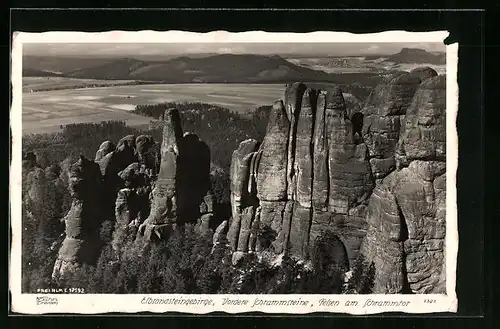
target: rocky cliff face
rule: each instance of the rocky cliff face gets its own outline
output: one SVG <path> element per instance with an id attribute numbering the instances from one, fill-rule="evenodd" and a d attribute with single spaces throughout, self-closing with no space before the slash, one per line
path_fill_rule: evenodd
<path id="1" fill-rule="evenodd" d="M 360 111 L 348 115 L 341 90 L 335 87 L 328 90 L 315 90 L 301 83 L 288 85 L 283 100 L 275 102 L 269 118 L 266 136 L 260 145 L 257 140 L 245 140 L 233 154 L 231 169 L 231 193 L 232 215 L 227 234 L 235 263 L 247 252 L 270 251 L 276 255 L 284 253 L 294 257 L 308 259 L 317 242 L 332 234 L 338 237 L 343 245 L 344 255 L 352 267 L 358 257 L 375 266 L 374 291 L 382 293 L 409 292 L 426 293 L 444 291 L 445 186 L 445 78 L 429 68 L 420 68 L 411 72 L 400 74 L 375 88 Z M 340 251 L 330 249 L 329 253 L 339 255 Z"/>
<path id="2" fill-rule="evenodd" d="M 361 135 L 368 149 L 371 167 L 373 174 L 376 179 L 382 179 L 396 168 L 396 147 L 398 143 L 400 135 L 404 130 L 406 123 L 407 112 L 413 100 L 415 93 L 421 82 L 437 75 L 436 71 L 428 67 L 420 67 L 408 73 L 402 73 L 391 79 L 386 83 L 378 85 L 370 95 L 361 111 L 356 116 L 353 121 L 359 120 L 362 124 Z M 424 101 L 421 105 L 426 106 Z"/>
<path id="3" fill-rule="evenodd" d="M 395 169 L 395 151 L 401 130 L 402 121 L 404 120 L 407 109 L 410 105 L 416 90 L 422 80 L 417 76 L 409 73 L 395 77 L 386 84 L 382 84 L 376 87 L 369 97 L 364 107 L 361 112 L 363 116 L 362 136 L 367 146 L 369 154 L 371 168 L 375 178 L 380 179 L 386 176 Z"/>
<path id="4" fill-rule="evenodd" d="M 398 293 L 402 292 L 425 293 L 445 293 L 445 235 L 446 165 L 445 161 L 446 141 L 445 117 L 446 107 L 445 76 L 434 76 L 423 81 L 417 90 L 403 122 L 402 131 L 396 147 L 395 159 L 398 169 L 390 173 L 378 184 L 370 198 L 367 215 L 368 230 L 361 251 L 366 261 L 375 263 L 375 269 L 374 293 Z"/>
<path id="5" fill-rule="evenodd" d="M 315 90 L 301 83 L 296 83 L 288 86 L 283 101 L 275 102 L 270 116 L 266 135 L 261 145 L 254 140 L 243 141 L 233 154 L 231 172 L 232 212 L 233 216 L 228 233 L 228 240 L 237 258 L 241 253 L 265 250 L 271 250 L 277 254 L 285 252 L 293 256 L 307 258 L 311 247 L 327 231 L 333 230 L 351 250 L 358 250 L 361 241 L 363 226 L 363 215 L 364 203 L 374 185 L 368 160 L 366 146 L 355 139 L 351 120 L 348 118 L 341 90 L 336 88 L 324 91 Z M 261 232 L 267 232 L 263 237 Z"/>

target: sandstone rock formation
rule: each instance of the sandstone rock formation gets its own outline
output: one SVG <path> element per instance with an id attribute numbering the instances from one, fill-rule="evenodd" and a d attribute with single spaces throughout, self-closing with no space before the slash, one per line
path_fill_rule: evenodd
<path id="1" fill-rule="evenodd" d="M 27 192 L 24 201 L 28 206 L 28 208 L 33 208 L 37 205 L 44 204 L 46 202 L 45 197 L 49 189 L 47 189 L 47 179 L 44 170 L 40 168 L 36 168 L 29 172 L 26 179 L 25 185 L 27 188 Z"/>
<path id="2" fill-rule="evenodd" d="M 374 185 L 368 160 L 366 146 L 355 142 L 352 124 L 347 114 L 341 90 L 337 87 L 321 92 L 299 82 L 288 86 L 284 96 L 285 102 L 277 101 L 273 106 L 268 123 L 267 132 L 261 146 L 254 140 L 243 141 L 233 155 L 231 169 L 231 187 L 232 219 L 227 237 L 237 259 L 241 253 L 270 249 L 277 254 L 285 252 L 293 256 L 308 258 L 310 248 L 326 231 L 333 230 L 351 250 L 357 250 L 361 242 L 363 226 L 363 214 L 361 210 Z"/>
<path id="3" fill-rule="evenodd" d="M 151 191 L 151 181 L 150 172 L 137 162 L 130 164 L 130 165 L 118 174 L 123 183 L 122 188 L 118 191 L 115 204 L 115 214 L 116 220 L 113 233 L 112 242 L 112 247 L 118 257 L 120 257 L 122 248 L 125 243 L 134 241 L 138 226 L 146 219 L 150 211 L 150 204 L 149 195 Z"/>
<path id="4" fill-rule="evenodd" d="M 227 235 L 235 264 L 247 252 L 270 252 L 308 259 L 320 243 L 327 245 L 323 240 L 328 236 L 338 237 L 342 248 L 328 251 L 346 269 L 353 266 L 358 257 L 366 262 L 371 271 L 375 269 L 373 288 L 375 293 L 439 293 L 444 291 L 445 183 L 446 164 L 445 159 L 446 142 L 445 115 L 445 77 L 426 67 L 395 75 L 374 90 L 361 111 L 347 114 L 341 89 L 333 87 L 325 91 L 315 90 L 301 83 L 289 85 L 285 93 L 285 102 L 277 101 L 272 108 L 265 137 L 261 144 L 254 140 L 245 140 L 233 154 L 231 168 L 231 195 L 232 215 Z"/>
<path id="5" fill-rule="evenodd" d="M 135 236 L 135 229 L 136 218 L 138 214 L 138 202 L 136 192 L 131 188 L 124 188 L 119 190 L 116 202 L 115 212 L 116 216 L 116 222 L 113 234 L 113 238 L 111 243 L 113 249 L 119 257 L 121 253 L 121 249 L 126 243 L 134 240 Z"/>
<path id="6" fill-rule="evenodd" d="M 196 223 L 196 227 L 199 232 L 210 232 L 209 225 L 214 215 L 215 197 L 212 193 L 211 189 L 210 174 L 210 150 L 207 144 L 200 140 L 196 134 L 185 132 L 181 140 L 180 147 L 179 168 L 177 186 L 178 184 L 178 214 L 181 223 Z"/>
<path id="7" fill-rule="evenodd" d="M 137 162 L 137 157 L 135 149 L 135 138 L 132 134 L 121 139 L 115 148 L 112 147 L 112 143 L 108 141 L 102 143 L 96 154 L 96 160 L 99 164 L 104 180 L 114 187 L 119 182 L 118 177 L 118 173 L 132 163 Z"/>
<path id="8" fill-rule="evenodd" d="M 425 66 L 426 67 L 418 67 L 414 69 L 411 71 L 410 72 L 411 75 L 419 77 L 422 81 L 434 77 L 438 75 L 436 71 L 433 69 L 429 67 Z"/>
<path id="9" fill-rule="evenodd" d="M 151 181 L 155 176 L 156 167 L 154 149 L 154 140 L 149 136 L 141 135 L 137 137 L 133 135 L 129 135 L 122 138 L 115 147 L 111 141 L 104 141 L 96 153 L 95 161 L 99 163 L 103 180 L 103 190 L 101 194 L 101 214 L 105 223 L 111 227 L 111 232 L 115 229 L 113 236 L 102 236 L 103 240 L 115 240 L 113 246 L 116 252 L 123 243 L 120 239 L 116 240 L 114 236 L 120 236 L 129 231 L 128 224 L 134 227 L 142 223 L 149 214 L 149 195 L 151 187 Z M 128 211 L 136 212 L 135 217 L 124 220 L 121 212 Z M 129 197 L 124 197 L 125 193 Z M 129 209 L 131 207 L 136 210 Z"/>
<path id="10" fill-rule="evenodd" d="M 360 114 L 356 115 L 363 122 L 362 129 L 362 136 L 368 149 L 371 167 L 373 174 L 376 179 L 381 179 L 387 175 L 396 168 L 395 154 L 396 148 L 408 108 L 411 103 L 415 93 L 421 82 L 437 75 L 436 71 L 428 67 L 420 67 L 408 73 L 400 73 L 386 83 L 378 85 L 368 98 Z"/>
<path id="11" fill-rule="evenodd" d="M 386 176 L 376 187 L 369 201 L 367 216 L 368 230 L 362 246 L 361 253 L 366 261 L 375 264 L 374 293 L 399 293 L 403 292 L 424 293 L 445 293 L 445 252 L 444 243 L 445 235 L 446 165 L 445 161 L 446 143 L 445 115 L 446 107 L 445 76 L 434 76 L 422 82 L 416 92 L 411 104 L 407 109 L 402 132 L 396 147 L 397 170 Z"/>
<path id="12" fill-rule="evenodd" d="M 137 228 L 150 215 L 150 194 L 155 177 L 156 161 L 157 157 L 154 153 L 154 140 L 149 136 L 140 136 L 128 135 L 121 139 L 116 146 L 110 141 L 103 142 L 96 153 L 95 161 L 88 160 L 82 156 L 78 161 L 67 168 L 69 178 L 66 182 L 69 187 L 73 200 L 70 210 L 64 219 L 66 226 L 66 236 L 60 249 L 58 258 L 53 271 L 53 277 L 57 278 L 62 274 L 73 271 L 82 263 L 92 263 L 96 261 L 103 244 L 110 242 L 117 258 L 121 258 L 121 249 L 127 242 L 135 240 Z M 49 167 L 46 171 L 57 183 L 65 181 L 57 176 L 60 169 Z"/>
<path id="13" fill-rule="evenodd" d="M 369 151 L 370 163 L 375 178 L 379 179 L 384 177 L 395 169 L 395 149 L 399 138 L 401 123 L 412 100 L 413 96 L 421 81 L 419 78 L 408 73 L 400 75 L 393 79 L 387 84 L 378 85 L 370 95 L 361 113 L 363 114 L 363 122 L 362 135 Z"/>
<path id="14" fill-rule="evenodd" d="M 106 155 L 114 151 L 116 147 L 111 141 L 105 141 L 100 145 L 99 149 L 96 153 L 95 160 L 93 161 L 97 162 L 101 161 Z"/>
<path id="15" fill-rule="evenodd" d="M 139 227 L 138 238 L 147 241 L 157 238 L 161 239 L 179 224 L 190 223 L 196 224 L 199 231 L 208 232 L 209 224 L 214 212 L 214 197 L 211 192 L 209 176 L 210 164 L 210 151 L 207 145 L 194 134 L 188 133 L 183 134 L 178 109 L 167 109 L 162 117 L 163 121 L 163 136 L 160 155 L 159 171 L 152 194 L 151 210 L 148 217 Z"/>
<path id="16" fill-rule="evenodd" d="M 59 251 L 57 259 L 55 263 L 52 276 L 56 279 L 65 274 L 71 272 L 81 264 L 90 264 L 95 263 L 99 255 L 100 249 L 99 229 L 101 224 L 99 210 L 99 197 L 102 186 L 101 175 L 98 165 L 93 161 L 87 159 L 82 156 L 78 161 L 71 166 L 69 174 L 69 186 L 71 195 L 73 199 L 71 209 L 64 218 L 66 236 Z"/>
<path id="17" fill-rule="evenodd" d="M 216 229 L 214 232 L 212 239 L 213 243 L 213 247 L 212 251 L 219 245 L 227 245 L 227 236 L 228 224 L 228 220 L 224 220 Z"/>
<path id="18" fill-rule="evenodd" d="M 57 183 L 59 179 L 47 175 L 45 171 L 38 167 L 34 167 L 23 179 L 23 186 L 24 190 L 22 203 L 24 213 L 27 217 L 23 221 L 23 226 L 25 230 L 36 230 L 43 233 L 43 237 L 48 240 L 56 236 L 61 233 L 61 226 L 59 221 L 61 213 L 61 205 L 59 192 L 61 192 Z M 30 235 L 23 236 L 24 239 Z"/>
<path id="19" fill-rule="evenodd" d="M 152 176 L 157 174 L 157 152 L 154 140 L 151 136 L 141 135 L 136 138 L 135 142 L 136 148 L 136 152 L 139 163 L 145 167 L 149 171 L 149 175 Z"/>

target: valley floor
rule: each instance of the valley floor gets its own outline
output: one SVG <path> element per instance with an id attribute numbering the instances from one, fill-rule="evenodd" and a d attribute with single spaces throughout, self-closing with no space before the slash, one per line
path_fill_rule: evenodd
<path id="1" fill-rule="evenodd" d="M 216 104 L 242 114 L 261 105 L 271 105 L 273 101 L 281 98 L 285 89 L 285 84 L 149 84 L 147 85 L 132 85 L 60 90 L 33 92 L 24 92 L 22 102 L 22 126 L 23 134 L 56 132 L 60 130 L 60 126 L 66 124 L 96 122 L 112 120 L 124 121 L 131 126 L 144 126 L 150 122 L 151 118 L 141 116 L 131 113 L 135 106 L 141 104 L 156 104 L 166 102 L 198 102 Z"/>

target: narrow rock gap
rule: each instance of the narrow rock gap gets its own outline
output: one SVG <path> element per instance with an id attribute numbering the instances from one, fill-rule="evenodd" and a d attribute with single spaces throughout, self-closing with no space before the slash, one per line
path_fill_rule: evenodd
<path id="1" fill-rule="evenodd" d="M 376 181 L 377 181 L 374 174 L 373 173 L 373 169 L 368 159 L 370 159 L 369 149 L 370 148 L 366 147 L 365 160 L 366 158 L 368 162 L 367 169 L 367 174 L 369 175 L 369 179 L 372 184 L 368 192 L 367 190 L 367 195 L 365 199 L 360 202 L 361 203 L 369 199 L 373 192 L 373 188 L 374 189 L 376 185 Z"/>
<path id="2" fill-rule="evenodd" d="M 307 235 L 307 242 L 304 253 L 304 258 L 309 260 L 311 243 L 310 239 L 311 235 L 311 231 L 313 216 L 313 207 L 311 203 L 311 208 L 309 208 L 309 219 Z"/>
<path id="3" fill-rule="evenodd" d="M 295 106 L 295 110 L 291 112 L 291 121 L 289 135 L 289 143 L 290 149 L 286 151 L 288 151 L 289 157 L 291 161 L 287 165 L 289 169 L 288 178 L 291 182 L 295 174 L 295 161 L 296 141 L 297 127 L 302 105 L 302 99 L 306 90 L 305 85 L 301 84 L 298 88 L 295 97 L 293 100 Z M 295 193 L 294 194 L 292 190 L 292 199 L 296 199 L 293 197 Z"/>
<path id="4" fill-rule="evenodd" d="M 402 245 L 402 269 L 403 281 L 401 293 L 404 294 L 412 294 L 412 292 L 408 280 L 408 274 L 406 264 L 406 253 L 404 245 L 405 241 L 407 241 L 409 236 L 408 228 L 406 223 L 406 219 L 396 198 L 396 203 L 401 226 L 400 231 L 400 238 Z"/>
<path id="5" fill-rule="evenodd" d="M 314 151 L 315 129 L 316 121 L 317 105 L 318 97 L 320 93 L 320 90 L 313 90 L 311 100 L 312 121 L 311 130 L 311 134 L 309 150 L 311 162 L 311 166 L 310 195 L 310 199 L 309 218 L 307 234 L 308 239 L 307 244 L 304 251 L 304 255 L 307 260 L 309 257 L 309 247 L 311 243 L 309 240 L 312 225 L 313 215 L 313 203 L 312 199 L 314 176 Z"/>
<path id="6" fill-rule="evenodd" d="M 329 132 L 327 129 L 328 125 L 326 124 L 327 120 L 327 114 L 326 109 L 327 111 L 326 92 L 325 95 L 325 105 L 324 103 L 325 108 L 323 114 L 323 128 L 322 126 L 323 134 L 323 139 L 324 149 L 326 154 L 325 158 L 326 164 L 325 163 L 326 178 L 326 182 L 327 190 L 325 204 L 324 206 L 328 209 L 329 208 L 330 190 L 330 161 L 329 159 L 330 155 L 330 151 L 329 153 L 330 147 L 328 141 L 328 136 Z"/>
<path id="7" fill-rule="evenodd" d="M 353 139 L 355 142 L 355 144 L 359 144 L 363 142 L 362 135 L 362 131 L 364 116 L 361 112 L 358 112 L 354 113 L 351 119 L 351 120 L 353 127 Z"/>

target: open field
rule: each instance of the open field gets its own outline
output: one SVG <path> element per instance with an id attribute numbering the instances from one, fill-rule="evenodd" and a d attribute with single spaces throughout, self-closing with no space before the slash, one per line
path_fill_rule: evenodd
<path id="1" fill-rule="evenodd" d="M 31 93 L 23 93 L 22 108 L 23 134 L 53 132 L 59 131 L 61 125 L 76 123 L 97 122 L 111 120 L 122 120 L 133 126 L 141 126 L 146 125 L 153 119 L 129 113 L 139 104 L 154 104 L 173 101 L 178 102 L 197 102 L 217 104 L 237 112 L 243 113 L 262 105 L 270 105 L 274 101 L 281 98 L 285 89 L 285 84 L 161 84 L 159 85 L 140 85 L 46 91 Z"/>
<path id="2" fill-rule="evenodd" d="M 42 90 L 51 89 L 69 89 L 90 87 L 93 85 L 116 85 L 135 82 L 132 80 L 107 80 L 85 79 L 78 79 L 63 77 L 22 77 L 23 92 L 28 92 L 32 90 L 36 91 L 42 89 Z"/>

